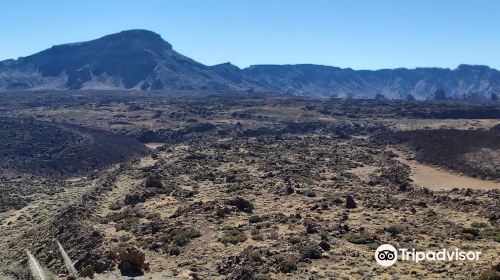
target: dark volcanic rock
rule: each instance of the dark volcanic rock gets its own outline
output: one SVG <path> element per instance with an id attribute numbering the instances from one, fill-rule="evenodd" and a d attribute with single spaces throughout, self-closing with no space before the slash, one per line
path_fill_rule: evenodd
<path id="1" fill-rule="evenodd" d="M 227 201 L 226 204 L 233 206 L 234 206 L 239 210 L 243 212 L 250 213 L 252 213 L 254 208 L 253 204 L 249 201 L 241 197 L 237 197 L 233 199 Z"/>
<path id="2" fill-rule="evenodd" d="M 120 261 L 119 266 L 120 270 L 124 272 L 142 272 L 149 269 L 149 265 L 145 261 L 145 254 L 137 248 L 133 247 L 128 247 L 121 250 L 118 256 Z"/>
<path id="3" fill-rule="evenodd" d="M 378 141 L 388 144 L 402 144 L 415 152 L 417 160 L 428 164 L 440 166 L 475 177 L 493 179 L 500 179 L 500 174 L 496 167 L 500 165 L 500 158 L 499 154 L 500 148 L 500 124 L 487 130 L 468 130 L 446 129 L 403 131 L 392 132 L 378 135 Z"/>
<path id="4" fill-rule="evenodd" d="M 135 140 L 123 136 L 100 130 L 69 124 L 51 123 L 29 119 L 11 118 L 0 118 L 0 150 L 2 154 L 2 160 L 0 164 L 0 168 L 20 171 L 24 173 L 46 175 L 57 177 L 63 177 L 84 174 L 117 162 L 121 162 L 146 153 L 147 148 Z"/>
<path id="5" fill-rule="evenodd" d="M 355 202 L 353 197 L 349 195 L 349 196 L 346 197 L 346 208 L 351 209 L 355 208 L 357 207 L 356 202 Z"/>

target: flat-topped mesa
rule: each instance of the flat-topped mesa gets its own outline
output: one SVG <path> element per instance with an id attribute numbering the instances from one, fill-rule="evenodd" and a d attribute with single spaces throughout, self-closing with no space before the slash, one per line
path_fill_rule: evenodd
<path id="1" fill-rule="evenodd" d="M 258 91 L 270 91 L 316 97 L 328 97 L 364 99 L 436 100 L 434 93 L 444 91 L 447 100 L 451 99 L 472 101 L 495 100 L 500 92 L 500 71 L 485 66 L 469 65 L 460 65 L 457 69 L 435 68 L 363 70 L 311 64 L 281 65 L 255 65 L 242 69 L 229 63 L 207 66 L 174 51 L 171 45 L 158 34 L 147 30 L 135 29 L 120 32 L 89 41 L 54 46 L 44 51 L 16 60 L 8 60 L 0 62 L 0 90 L 33 89 L 105 89 L 164 90 L 247 90 L 251 88 Z"/>

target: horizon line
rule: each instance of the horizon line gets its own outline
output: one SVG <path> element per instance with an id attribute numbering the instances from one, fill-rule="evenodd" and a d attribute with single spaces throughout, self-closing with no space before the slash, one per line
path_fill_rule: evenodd
<path id="1" fill-rule="evenodd" d="M 107 34 L 93 39 L 81 41 L 56 44 L 39 51 L 33 53 L 25 56 L 20 56 L 16 58 L 9 58 L 0 60 L 0 64 L 6 61 L 16 61 L 42 52 L 54 47 L 58 46 L 82 44 L 101 39 L 108 36 L 125 32 L 142 31 L 150 32 L 160 36 L 163 41 L 171 45 L 173 50 L 207 67 L 213 67 L 226 64 L 229 64 L 236 67 L 241 70 L 248 69 L 257 66 L 315 66 L 337 68 L 342 70 L 363 71 L 373 71 L 396 70 L 409 70 L 430 69 L 434 69 L 454 71 L 463 66 L 474 67 L 485 67 L 496 71 L 500 71 L 500 69 L 484 64 L 468 63 L 458 63 L 455 68 L 443 66 L 418 66 L 408 67 L 404 66 L 375 68 L 376 69 L 347 67 L 310 62 L 290 63 L 271 63 L 251 64 L 245 67 L 237 65 L 229 61 L 219 63 L 210 65 L 200 62 L 194 59 L 189 56 L 177 51 L 169 41 L 165 40 L 161 34 L 147 29 L 133 28 Z"/>

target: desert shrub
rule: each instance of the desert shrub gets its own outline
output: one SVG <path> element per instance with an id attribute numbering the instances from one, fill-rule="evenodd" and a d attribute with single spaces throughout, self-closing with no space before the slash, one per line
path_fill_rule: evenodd
<path id="1" fill-rule="evenodd" d="M 126 231 L 130 231 L 138 227 L 140 222 L 138 217 L 128 217 L 121 221 L 116 224 L 115 227 L 117 231 L 123 230 Z"/>
<path id="2" fill-rule="evenodd" d="M 328 240 L 329 238 L 328 233 L 325 231 L 321 231 L 320 234 L 320 238 L 323 240 Z"/>
<path id="3" fill-rule="evenodd" d="M 253 276 L 252 279 L 253 280 L 268 280 L 272 279 L 267 275 L 265 274 L 257 274 Z"/>
<path id="4" fill-rule="evenodd" d="M 300 243 L 301 240 L 300 237 L 292 236 L 288 238 L 288 242 L 292 244 L 296 244 Z"/>
<path id="5" fill-rule="evenodd" d="M 308 197 L 312 197 L 310 198 L 315 197 L 317 196 L 315 192 L 310 190 L 308 190 L 307 192 L 306 190 L 306 196 Z"/>
<path id="6" fill-rule="evenodd" d="M 264 240 L 264 236 L 261 234 L 254 234 L 256 235 L 251 235 L 251 239 L 257 241 L 262 241 Z"/>
<path id="7" fill-rule="evenodd" d="M 145 183 L 145 187 L 150 188 L 162 188 L 163 186 L 163 185 L 160 178 L 155 176 L 150 176 L 146 179 Z"/>
<path id="8" fill-rule="evenodd" d="M 123 234 L 125 235 L 121 235 L 119 238 L 119 241 L 123 243 L 129 241 L 131 239 L 130 235 L 126 234 Z"/>
<path id="9" fill-rule="evenodd" d="M 110 213 L 106 214 L 106 216 L 100 218 L 100 223 L 102 224 L 106 224 L 110 222 L 114 221 L 115 217 L 116 214 L 114 213 Z"/>
<path id="10" fill-rule="evenodd" d="M 463 233 L 462 235 L 463 239 L 468 240 L 474 240 L 475 238 L 475 236 L 473 234 L 469 233 Z"/>
<path id="11" fill-rule="evenodd" d="M 247 238 L 244 232 L 241 231 L 236 229 L 233 229 L 226 233 L 219 241 L 225 244 L 230 243 L 235 245 L 239 243 L 245 242 L 247 239 Z"/>
<path id="12" fill-rule="evenodd" d="M 165 251 L 168 255 L 175 256 L 179 255 L 181 252 L 180 248 L 177 246 L 170 244 L 166 246 Z"/>
<path id="13" fill-rule="evenodd" d="M 304 223 L 306 228 L 306 232 L 309 234 L 313 234 L 318 232 L 318 225 L 314 222 L 310 220 L 306 220 Z"/>
<path id="14" fill-rule="evenodd" d="M 256 228 L 252 228 L 251 231 L 251 235 L 260 234 L 260 229 Z"/>
<path id="15" fill-rule="evenodd" d="M 161 218 L 161 215 L 158 213 L 148 213 L 146 216 L 146 218 L 150 220 L 159 219 Z"/>
<path id="16" fill-rule="evenodd" d="M 249 217 L 249 222 L 252 223 L 258 223 L 262 221 L 263 220 L 262 217 L 261 217 L 257 215 L 253 215 Z"/>
<path id="17" fill-rule="evenodd" d="M 184 229 L 176 230 L 174 234 L 174 236 L 173 241 L 176 245 L 181 247 L 186 245 L 193 239 L 201 236 L 200 232 L 194 229 L 190 228 L 186 228 Z"/>
<path id="18" fill-rule="evenodd" d="M 97 218 L 96 216 L 96 221 L 100 224 L 108 224 L 109 222 L 108 218 L 107 216 L 103 217 L 98 216 Z"/>
<path id="19" fill-rule="evenodd" d="M 404 232 L 405 230 L 406 232 L 406 227 L 403 225 L 398 224 L 396 225 L 392 225 L 387 228 L 385 228 L 385 231 L 389 233 L 393 236 L 395 236 Z"/>
<path id="20" fill-rule="evenodd" d="M 346 240 L 351 243 L 356 244 L 368 244 L 373 242 L 373 238 L 365 234 L 361 233 L 357 234 L 353 233 L 354 234 L 347 234 L 346 236 Z"/>
<path id="21" fill-rule="evenodd" d="M 254 262 L 262 262 L 263 260 L 262 255 L 258 252 L 255 251 L 248 254 L 248 259 Z"/>
<path id="22" fill-rule="evenodd" d="M 260 241 L 264 240 L 264 238 L 259 229 L 255 228 L 254 227 L 251 231 L 251 236 L 252 240 L 256 240 Z"/>
<path id="23" fill-rule="evenodd" d="M 163 193 L 167 195 L 171 195 L 174 191 L 175 190 L 177 189 L 177 185 L 171 182 L 167 182 L 164 186 L 163 189 Z"/>
<path id="24" fill-rule="evenodd" d="M 124 205 L 123 201 L 116 201 L 114 202 L 109 205 L 109 209 L 112 210 L 117 211 L 115 210 L 120 210 Z"/>
<path id="25" fill-rule="evenodd" d="M 297 266 L 295 262 L 291 260 L 286 260 L 284 259 L 279 262 L 278 263 L 278 267 L 281 272 L 286 273 L 290 273 L 297 270 Z"/>
<path id="26" fill-rule="evenodd" d="M 149 198 L 155 195 L 151 192 L 146 192 L 144 193 L 136 193 L 126 194 L 125 198 L 124 199 L 124 204 L 127 205 L 136 205 L 136 204 L 144 202 Z"/>
<path id="27" fill-rule="evenodd" d="M 274 240 L 280 239 L 279 238 L 279 233 L 276 231 L 272 231 L 269 235 L 269 239 Z"/>
<path id="28" fill-rule="evenodd" d="M 221 229 L 224 231 L 229 231 L 234 229 L 232 226 L 228 225 L 224 225 Z"/>
<path id="29" fill-rule="evenodd" d="M 175 196 L 177 197 L 188 198 L 193 197 L 199 193 L 197 190 L 188 190 L 180 189 L 176 191 Z"/>
<path id="30" fill-rule="evenodd" d="M 480 233 L 478 229 L 474 228 L 463 228 L 462 231 L 463 234 L 470 234 L 475 237 L 479 236 Z"/>
<path id="31" fill-rule="evenodd" d="M 118 213 L 114 212 L 110 212 L 112 213 L 108 213 L 103 219 L 104 219 L 108 222 L 118 222 L 121 218 L 121 212 Z"/>
<path id="32" fill-rule="evenodd" d="M 319 245 L 315 243 L 309 243 L 300 249 L 300 255 L 304 258 L 313 259 L 317 259 L 321 258 L 321 249 Z"/>
<path id="33" fill-rule="evenodd" d="M 483 222 L 473 222 L 471 225 L 471 227 L 476 228 L 484 228 L 488 226 L 488 224 Z"/>
<path id="34" fill-rule="evenodd" d="M 260 223 L 256 225 L 255 226 L 255 227 L 260 229 L 264 228 L 268 228 L 271 227 L 272 223 L 268 222 L 263 222 L 261 223 Z"/>
<path id="35" fill-rule="evenodd" d="M 500 242 L 500 228 L 487 227 L 482 230 L 480 234 L 482 237 L 495 240 L 496 242 Z"/>

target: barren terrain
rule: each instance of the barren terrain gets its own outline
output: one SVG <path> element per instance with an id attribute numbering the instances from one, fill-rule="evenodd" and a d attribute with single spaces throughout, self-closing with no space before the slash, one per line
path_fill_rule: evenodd
<path id="1" fill-rule="evenodd" d="M 0 277 L 7 279 L 29 279 L 25 250 L 30 250 L 42 265 L 63 279 L 67 273 L 57 249 L 55 239 L 62 244 L 82 277 L 93 275 L 95 279 L 252 279 L 490 279 L 497 274 L 500 250 L 500 218 L 499 155 L 500 108 L 498 104 L 440 103 L 299 98 L 269 93 L 229 92 L 198 93 L 194 92 L 73 91 L 69 92 L 25 92 L 0 94 L 0 115 L 9 139 L 0 144 L 2 154 L 9 160 L 2 161 L 0 212 Z M 383 243 L 422 250 L 446 248 L 482 251 L 479 261 L 400 263 L 386 269 L 374 261 L 374 250 Z M 55 170 L 64 170 L 64 174 L 54 174 L 54 168 L 33 167 L 33 162 L 56 162 Z M 54 140 L 54 133 L 68 128 L 69 132 L 59 132 L 67 145 Z M 15 129 L 13 123 L 30 124 L 24 129 Z M 26 147 L 38 149 L 26 154 Z"/>
<path id="2" fill-rule="evenodd" d="M 449 171 L 444 171 L 431 166 L 429 166 L 412 161 L 404 161 L 411 169 L 411 177 L 416 185 L 428 188 L 432 190 L 451 190 L 455 188 L 464 188 L 488 190 L 496 190 L 500 189 L 500 182 L 496 181 L 484 180 L 474 178 L 463 175 L 454 174 Z"/>

